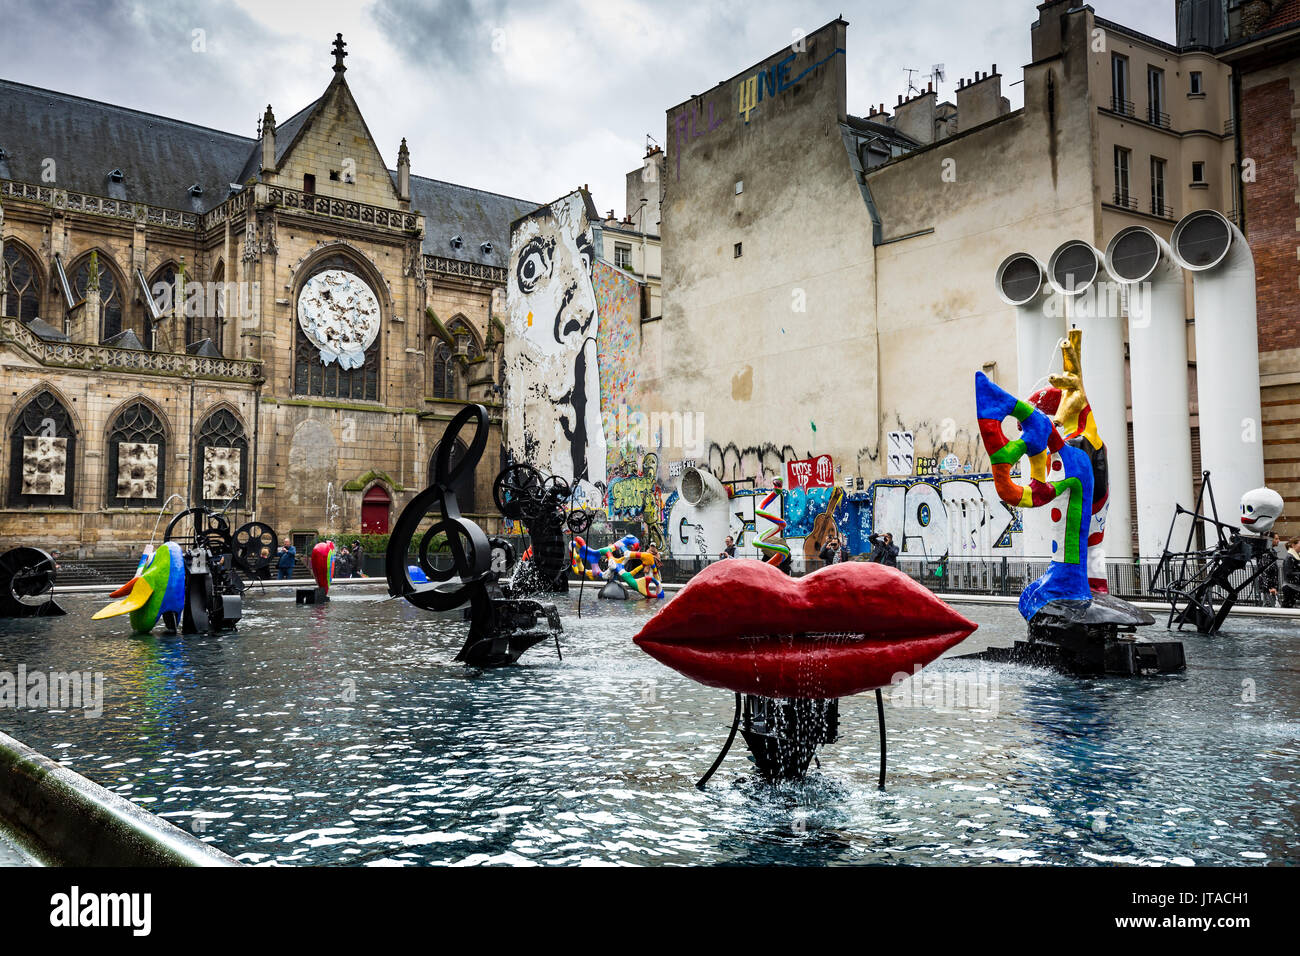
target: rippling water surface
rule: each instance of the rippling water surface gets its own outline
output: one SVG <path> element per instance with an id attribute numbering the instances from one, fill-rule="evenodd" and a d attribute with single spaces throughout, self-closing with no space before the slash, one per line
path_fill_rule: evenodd
<path id="1" fill-rule="evenodd" d="M 467 625 L 456 615 L 430 615 L 368 589 L 346 591 L 324 606 L 295 606 L 290 596 L 250 595 L 239 631 L 215 637 L 129 637 L 124 619 L 89 621 L 101 598 L 66 597 L 67 618 L 0 622 L 0 671 L 74 669 L 104 673 L 104 712 L 0 709 L 0 728 L 248 863 L 290 865 L 795 863 L 1272 864 L 1300 862 L 1296 782 L 1300 751 L 1300 626 L 1233 619 L 1217 639 L 1183 633 L 1190 666 L 1186 675 L 1139 680 L 1079 680 L 1029 668 L 945 659 L 886 700 L 889 752 L 888 790 L 877 791 L 878 749 L 874 696 L 843 700 L 840 740 L 821 752 L 820 767 L 803 784 L 772 787 L 754 782 L 740 741 L 704 793 L 693 786 L 722 746 L 732 713 L 732 695 L 692 683 L 641 653 L 630 640 L 655 605 L 598 601 L 588 591 L 578 620 L 573 597 L 561 598 L 564 660 L 543 644 L 525 655 L 522 666 L 477 673 L 451 662 Z M 958 651 L 1008 643 L 1024 631 L 1013 607 L 958 606 L 982 626 Z"/>

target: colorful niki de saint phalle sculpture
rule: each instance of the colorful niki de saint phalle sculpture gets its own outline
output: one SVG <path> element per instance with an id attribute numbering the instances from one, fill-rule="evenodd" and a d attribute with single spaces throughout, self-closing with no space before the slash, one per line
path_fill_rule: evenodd
<path id="1" fill-rule="evenodd" d="M 454 487 L 472 474 L 483 453 L 488 437 L 489 420 L 486 408 L 477 404 L 464 407 L 449 423 L 435 453 L 433 482 L 404 508 L 391 532 L 386 552 L 387 582 L 390 595 L 403 597 L 414 606 L 431 611 L 449 611 L 468 603 L 469 634 L 455 659 L 480 668 L 514 664 L 526 649 L 553 637 L 558 653 L 561 625 L 557 608 L 532 600 L 503 598 L 496 589 L 491 552 L 506 548 L 503 540 L 489 539 L 476 523 L 461 516 Z M 453 467 L 450 457 L 461 429 L 474 420 L 476 432 L 467 449 Z M 448 567 L 438 567 L 430 551 L 438 541 L 444 541 L 451 558 Z M 415 538 L 435 507 L 440 514 L 419 535 L 417 564 L 407 564 Z"/>
<path id="2" fill-rule="evenodd" d="M 701 789 L 723 760 L 740 728 L 760 776 L 771 781 L 801 779 L 819 745 L 835 741 L 838 733 L 838 698 L 876 689 L 881 746 L 880 787 L 884 786 L 885 756 L 883 700 L 879 689 L 927 664 L 972 633 L 977 626 L 900 571 L 877 563 L 852 562 L 829 565 L 801 578 L 792 578 L 768 563 L 751 559 L 727 559 L 710 565 L 700 572 L 640 630 L 634 642 L 658 661 L 703 684 L 732 691 L 736 697 L 735 715 L 724 749 L 697 785 Z"/>
<path id="3" fill-rule="evenodd" d="M 327 602 L 334 572 L 336 549 L 335 542 L 326 540 L 316 543 L 311 551 L 308 564 L 315 584 L 315 588 L 301 588 L 296 590 L 296 604 L 314 604 Z"/>
<path id="4" fill-rule="evenodd" d="M 148 634 L 162 617 L 168 631 L 174 632 L 186 606 L 186 571 L 183 551 L 176 542 L 166 541 L 155 550 L 144 552 L 135 575 L 125 584 L 109 595 L 117 600 L 93 614 L 92 619 L 97 620 L 128 614 L 133 633 Z"/>
<path id="5" fill-rule="evenodd" d="M 1180 671 L 1186 667 L 1181 643 L 1137 641 L 1135 627 L 1154 623 L 1152 616 L 1107 592 L 1102 546 L 1108 498 L 1106 452 L 1082 384 L 1081 331 L 1074 328 L 1061 344 L 1063 373 L 1050 376 L 1050 387 L 1035 393 L 1029 402 L 1018 400 L 977 371 L 976 404 L 982 438 L 990 459 L 997 493 L 1005 502 L 1020 508 L 1050 507 L 1053 528 L 1052 553 L 1047 572 L 1024 588 L 1019 601 L 1019 610 L 1029 625 L 1029 638 L 1008 649 L 991 649 L 975 656 L 985 659 L 1053 666 L 1075 673 L 1132 675 Z M 1029 461 L 1029 482 L 1023 485 L 1014 479 L 1010 469 L 1026 455 Z M 1019 424 L 1020 437 L 1008 438 L 1002 425 L 1009 416 Z"/>
<path id="6" fill-rule="evenodd" d="M 647 599 L 664 598 L 664 592 L 660 582 L 658 556 L 654 553 L 641 550 L 639 539 L 630 534 L 604 548 L 596 549 L 589 547 L 581 536 L 575 535 L 571 543 L 571 568 L 574 574 L 587 580 L 607 582 L 600 592 L 600 598 L 627 600 L 632 593 Z"/>

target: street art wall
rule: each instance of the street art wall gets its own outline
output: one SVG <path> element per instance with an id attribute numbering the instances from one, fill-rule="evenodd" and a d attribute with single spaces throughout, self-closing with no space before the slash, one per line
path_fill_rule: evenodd
<path id="1" fill-rule="evenodd" d="M 587 192 L 578 190 L 546 206 L 540 207 L 513 224 L 507 282 L 508 329 L 505 354 L 508 388 L 506 403 L 508 451 L 515 460 L 529 462 L 572 483 L 577 481 L 604 487 L 607 474 L 607 450 L 601 415 L 602 388 L 598 344 L 600 319 L 593 277 L 596 262 L 590 221 L 595 218 Z"/>

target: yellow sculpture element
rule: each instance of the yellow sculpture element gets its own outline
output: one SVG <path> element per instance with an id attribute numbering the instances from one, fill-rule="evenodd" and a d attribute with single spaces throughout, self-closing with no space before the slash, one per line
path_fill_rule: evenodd
<path id="1" fill-rule="evenodd" d="M 1091 447 L 1098 450 L 1102 445 L 1095 418 L 1091 411 L 1082 380 L 1081 341 L 1081 329 L 1071 329 L 1060 343 L 1063 365 L 1062 373 L 1050 375 L 1050 384 L 1062 393 L 1053 421 L 1068 441 L 1082 433 Z"/>

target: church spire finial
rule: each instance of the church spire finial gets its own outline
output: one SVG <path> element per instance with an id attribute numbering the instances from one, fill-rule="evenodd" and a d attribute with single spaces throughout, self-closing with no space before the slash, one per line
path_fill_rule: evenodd
<path id="1" fill-rule="evenodd" d="M 334 72 L 340 74 L 347 69 L 343 61 L 348 54 L 345 50 L 346 45 L 342 38 L 342 34 L 338 33 L 332 49 L 333 54 L 335 58 Z"/>

